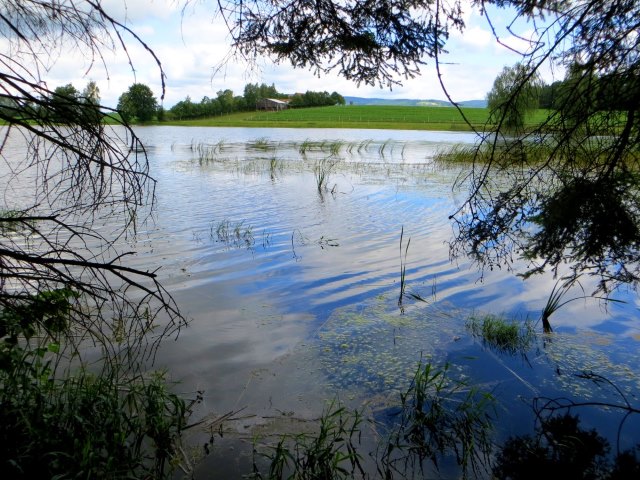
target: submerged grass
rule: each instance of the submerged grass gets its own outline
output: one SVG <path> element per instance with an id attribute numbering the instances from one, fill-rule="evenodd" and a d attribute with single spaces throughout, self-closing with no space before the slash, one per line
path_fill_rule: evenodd
<path id="1" fill-rule="evenodd" d="M 261 438 L 254 438 L 252 478 L 274 480 L 295 479 L 410 478 L 418 476 L 428 478 L 446 460 L 453 460 L 461 470 L 463 478 L 489 471 L 493 445 L 490 439 L 494 401 L 493 396 L 449 377 L 447 365 L 441 368 L 419 362 L 413 378 L 407 390 L 400 394 L 398 406 L 387 410 L 395 412 L 383 419 L 366 419 L 363 410 L 348 410 L 334 399 L 318 418 L 315 432 L 281 435 L 275 443 L 267 443 Z M 376 451 L 367 456 L 374 465 L 365 465 L 365 457 L 361 452 L 363 429 L 368 425 L 375 429 L 378 438 Z M 378 474 L 370 473 L 370 467 Z"/>
<path id="2" fill-rule="evenodd" d="M 314 434 L 303 433 L 291 435 L 283 435 L 275 445 L 260 444 L 257 439 L 254 441 L 252 474 L 250 478 L 274 480 L 289 479 L 347 479 L 366 475 L 361 463 L 361 456 L 357 447 L 360 441 L 360 431 L 363 418 L 361 411 L 355 410 L 352 413 L 334 399 L 323 412 L 318 422 L 318 431 Z"/>
<path id="3" fill-rule="evenodd" d="M 425 470 L 427 461 L 436 471 L 446 458 L 454 459 L 461 470 L 463 479 L 472 474 L 476 478 L 489 471 L 491 455 L 493 447 L 491 438 L 495 400 L 493 396 L 461 381 L 452 380 L 448 376 L 448 365 L 438 369 L 429 363 L 420 362 L 408 390 L 401 395 L 401 410 L 380 456 L 378 472 L 382 478 L 394 478 L 396 473 L 403 477 L 418 472 L 429 475 Z"/>
<path id="4" fill-rule="evenodd" d="M 203 164 L 214 161 L 221 154 L 223 149 L 225 145 L 225 141 L 222 139 L 215 144 L 209 144 L 201 142 L 192 142 L 190 146 L 190 150 L 195 153 L 197 159 L 200 164 Z"/>
<path id="5" fill-rule="evenodd" d="M 253 248 L 255 242 L 255 238 L 253 232 L 253 227 L 250 225 L 245 225 L 245 221 L 233 222 L 228 219 L 225 219 L 217 223 L 212 222 L 210 228 L 210 236 L 211 240 L 221 242 L 229 246 L 241 247 L 245 247 L 249 249 Z"/>

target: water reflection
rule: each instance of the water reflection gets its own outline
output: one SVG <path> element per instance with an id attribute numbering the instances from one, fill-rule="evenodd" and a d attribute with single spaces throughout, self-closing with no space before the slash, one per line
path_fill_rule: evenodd
<path id="1" fill-rule="evenodd" d="M 321 411 L 324 400 L 336 394 L 354 404 L 384 409 L 407 384 L 420 357 L 453 364 L 458 375 L 487 388 L 505 400 L 500 410 L 503 436 L 526 433 L 531 427 L 531 409 L 525 400 L 538 395 L 585 395 L 591 391 L 572 375 L 584 368 L 604 371 L 632 395 L 640 391 L 634 354 L 639 336 L 636 295 L 621 296 L 627 303 L 604 306 L 593 298 L 571 302 L 551 318 L 556 333 L 552 342 L 543 339 L 524 357 L 505 357 L 485 347 L 466 330 L 465 321 L 472 312 L 492 313 L 521 321 L 536 320 L 556 280 L 548 276 L 533 277 L 525 282 L 506 271 L 485 272 L 484 278 L 465 258 L 450 262 L 447 242 L 452 235 L 448 217 L 465 193 L 451 188 L 461 169 L 433 164 L 436 152 L 458 143 L 473 144 L 476 138 L 466 133 L 386 131 L 147 127 L 137 130 L 149 151 L 152 175 L 158 180 L 156 220 L 140 226 L 136 239 L 125 239 L 139 254 L 131 261 L 148 268 L 161 267 L 157 274 L 192 322 L 176 342 L 164 343 L 157 357 L 185 392 L 205 390 L 201 415 L 244 408 L 255 417 L 241 428 L 259 423 L 275 409 L 313 418 Z M 428 302 L 406 300 L 404 315 L 396 308 L 400 285 L 400 231 L 410 243 L 406 259 L 406 287 Z M 314 173 L 316 162 L 330 156 L 341 159 L 329 175 L 326 190 L 318 190 Z M 213 463 L 205 463 L 204 471 L 217 472 Z"/>

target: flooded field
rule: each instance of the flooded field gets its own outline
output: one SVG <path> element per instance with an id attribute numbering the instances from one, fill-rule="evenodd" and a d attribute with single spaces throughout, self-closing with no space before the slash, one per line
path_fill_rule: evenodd
<path id="1" fill-rule="evenodd" d="M 400 394 L 408 388 L 420 361 L 448 367 L 448 376 L 492 393 L 497 401 L 493 417 L 495 442 L 533 431 L 535 418 L 532 403 L 536 397 L 566 397 L 576 401 L 622 401 L 616 390 L 576 375 L 588 371 L 608 378 L 632 401 L 640 391 L 636 354 L 640 333 L 636 296 L 622 291 L 615 296 L 626 302 L 604 305 L 597 299 L 587 298 L 569 302 L 552 316 L 554 335 L 543 337 L 539 316 L 556 282 L 552 277 L 535 277 L 525 282 L 507 271 L 480 272 L 464 257 L 451 261 L 447 242 L 452 232 L 448 217 L 466 193 L 452 188 L 461 168 L 436 164 L 434 154 L 458 144 L 474 144 L 471 134 L 340 130 L 294 130 L 194 129 L 169 127 L 138 129 L 149 150 L 152 175 L 158 180 L 156 224 L 139 236 L 139 261 L 161 266 L 161 277 L 191 321 L 176 342 L 164 343 L 158 358 L 185 392 L 203 391 L 204 400 L 195 414 L 205 418 L 201 433 L 220 427 L 216 419 L 229 412 L 239 412 L 224 424 L 227 434 L 214 440 L 211 454 L 198 462 L 198 477 L 238 476 L 250 470 L 253 438 L 309 430 L 329 401 L 337 399 L 350 408 L 365 408 L 371 418 L 381 418 L 399 404 Z M 487 315 L 502 318 L 533 331 L 530 343 L 514 352 L 492 347 L 469 325 Z M 615 440 L 621 413 L 585 408 L 579 414 L 584 423 Z M 629 448 L 639 441 L 633 417 L 620 429 L 620 449 Z M 455 467 L 444 463 L 438 474 L 446 478 L 457 475 Z M 364 442 L 371 451 L 378 433 L 375 427 Z M 566 299 L 585 296 L 580 289 L 566 293 Z"/>
<path id="2" fill-rule="evenodd" d="M 332 401 L 364 413 L 361 443 L 364 470 L 377 477 L 380 442 L 394 420 L 419 365 L 431 365 L 451 378 L 450 387 L 489 393 L 496 399 L 488 414 L 494 447 L 513 435 L 530 434 L 536 425 L 535 402 L 563 397 L 573 402 L 606 402 L 640 406 L 637 350 L 640 340 L 638 300 L 634 292 L 615 292 L 620 302 L 605 304 L 586 295 L 593 285 L 563 293 L 567 303 L 550 317 L 555 333 L 544 336 L 539 316 L 557 281 L 551 276 L 538 276 L 525 281 L 508 271 L 479 271 L 467 258 L 450 259 L 448 243 L 453 231 L 448 217 L 465 198 L 464 186 L 452 188 L 465 167 L 438 164 L 433 156 L 457 144 L 474 144 L 474 135 L 463 133 L 386 131 L 148 127 L 136 129 L 147 148 L 157 199 L 153 220 L 138 226 L 136 237 L 123 239 L 122 249 L 137 251 L 131 263 L 154 271 L 190 321 L 177 340 L 167 340 L 158 351 L 156 366 L 167 369 L 178 390 L 188 397 L 203 396 L 191 420 L 203 422 L 189 431 L 184 448 L 186 470 L 194 469 L 196 478 L 238 478 L 251 472 L 253 446 L 277 443 L 278 434 L 316 431 L 318 418 Z M 625 417 L 624 411 L 587 406 L 573 409 L 587 428 L 595 428 L 622 451 L 640 442 L 638 415 Z M 515 347 L 487 341 L 487 319 L 498 319 L 515 326 L 522 339 Z M 426 455 L 427 477 L 457 478 L 461 470 L 452 451 L 443 455 L 438 471 Z M 444 399 L 456 401 L 453 392 Z"/>

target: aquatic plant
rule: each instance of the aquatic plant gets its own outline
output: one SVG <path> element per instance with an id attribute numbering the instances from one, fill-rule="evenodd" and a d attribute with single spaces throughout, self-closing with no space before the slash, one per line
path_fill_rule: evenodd
<path id="1" fill-rule="evenodd" d="M 404 228 L 402 225 L 400 240 L 400 292 L 398 300 L 398 307 L 402 308 L 403 299 L 405 294 L 406 284 L 406 260 L 411 239 L 409 238 L 405 247 L 404 252 L 404 258 L 403 255 L 403 244 Z"/>
<path id="2" fill-rule="evenodd" d="M 401 311 L 404 310 L 403 301 L 404 297 L 408 296 L 414 299 L 423 302 L 427 301 L 419 294 L 412 292 L 407 293 L 406 290 L 407 285 L 406 280 L 406 273 L 407 257 L 411 239 L 410 236 L 404 248 L 404 256 L 403 253 L 403 247 L 404 227 L 401 228 L 400 245 L 400 291 L 398 301 L 398 306 L 400 307 Z M 435 297 L 435 287 L 432 285 L 432 291 Z"/>
<path id="3" fill-rule="evenodd" d="M 214 144 L 209 144 L 202 142 L 198 142 L 192 141 L 190 145 L 190 150 L 196 154 L 196 157 L 199 163 L 202 164 L 214 161 L 216 158 L 222 151 L 225 145 L 225 139 L 221 139 Z"/>
<path id="4" fill-rule="evenodd" d="M 327 247 L 335 247 L 339 246 L 337 239 L 325 237 L 326 236 L 321 236 L 319 240 L 317 242 L 321 249 L 325 249 Z"/>
<path id="5" fill-rule="evenodd" d="M 332 156 L 338 156 L 341 150 L 344 145 L 344 141 L 337 140 L 332 142 L 329 145 L 329 151 Z"/>
<path id="6" fill-rule="evenodd" d="M 307 151 L 311 149 L 313 144 L 311 140 L 307 139 L 305 139 L 300 145 L 298 151 L 299 149 L 299 152 L 303 157 L 306 156 Z"/>
<path id="7" fill-rule="evenodd" d="M 552 330 L 549 320 L 549 317 L 560 308 L 571 300 L 562 302 L 562 299 L 570 287 L 567 283 L 559 287 L 559 282 L 556 282 L 553 287 L 544 307 L 541 312 L 541 319 L 543 327 L 543 331 L 549 334 Z"/>
<path id="8" fill-rule="evenodd" d="M 361 142 L 360 143 L 357 150 L 358 154 L 361 154 L 362 152 L 366 152 L 369 146 L 372 142 L 371 138 L 367 140 L 364 140 Z"/>
<path id="9" fill-rule="evenodd" d="M 265 229 L 264 231 L 263 229 L 262 239 L 262 243 L 263 249 L 265 249 L 270 246 L 271 242 L 271 233 L 269 232 Z"/>
<path id="10" fill-rule="evenodd" d="M 276 177 L 276 172 L 280 170 L 282 170 L 282 163 L 277 157 L 273 156 L 269 159 L 269 169 L 270 177 L 273 181 Z"/>
<path id="11" fill-rule="evenodd" d="M 457 145 L 445 151 L 440 151 L 436 152 L 433 158 L 435 162 L 442 163 L 472 163 L 478 159 L 479 152 L 472 146 Z"/>
<path id="12" fill-rule="evenodd" d="M 275 150 L 276 148 L 274 144 L 266 137 L 262 137 L 246 143 L 247 148 L 256 150 L 265 151 Z"/>
<path id="13" fill-rule="evenodd" d="M 210 228 L 210 239 L 232 246 L 239 247 L 243 246 L 251 250 L 256 242 L 253 234 L 253 227 L 250 225 L 245 225 L 244 219 L 240 222 L 232 223 L 229 219 L 225 219 L 216 224 L 212 221 Z"/>
<path id="14" fill-rule="evenodd" d="M 513 321 L 509 322 L 505 318 L 490 314 L 479 317 L 474 315 L 467 320 L 466 326 L 475 337 L 481 337 L 485 344 L 499 351 L 511 353 L 524 352 L 529 349 L 536 336 L 531 324 L 528 320 L 521 325 Z"/>
<path id="15" fill-rule="evenodd" d="M 542 323 L 544 332 L 548 333 L 552 332 L 552 328 L 549 319 L 555 312 L 567 304 L 577 300 L 590 298 L 616 303 L 625 303 L 624 301 L 608 297 L 603 297 L 595 295 L 582 295 L 562 301 L 564 297 L 572 286 L 577 283 L 584 292 L 577 278 L 573 278 L 562 282 L 563 279 L 558 280 L 554 285 L 550 294 L 542 310 L 540 319 Z"/>
<path id="16" fill-rule="evenodd" d="M 462 382 L 448 378 L 448 364 L 439 369 L 428 363 L 424 364 L 420 362 L 413 379 L 407 391 L 401 395 L 401 407 L 386 443 L 383 447 L 378 464 L 378 473 L 383 478 L 393 478 L 395 473 L 402 475 L 408 472 L 423 472 L 427 460 L 436 470 L 444 458 L 453 458 L 461 469 L 464 479 L 471 473 L 476 477 L 489 469 L 492 450 L 492 442 L 491 438 L 495 400 L 491 394 L 483 392 Z"/>
<path id="17" fill-rule="evenodd" d="M 260 445 L 257 440 L 254 440 L 252 478 L 273 480 L 290 479 L 304 480 L 321 479 L 350 479 L 357 475 L 365 476 L 357 446 L 360 441 L 360 429 L 363 418 L 361 410 L 348 411 L 335 400 L 332 400 L 319 419 L 317 433 L 302 433 L 291 435 L 282 435 L 276 445 Z M 266 460 L 268 467 L 267 472 L 262 466 Z"/>
<path id="18" fill-rule="evenodd" d="M 321 194 L 328 189 L 327 186 L 329 179 L 330 174 L 338 163 L 339 162 L 337 159 L 330 157 L 326 157 L 316 162 L 313 169 L 317 187 L 318 192 Z"/>
<path id="19" fill-rule="evenodd" d="M 391 139 L 388 139 L 379 145 L 378 152 L 379 156 L 383 159 L 385 158 L 385 152 L 390 145 L 392 145 L 392 143 Z"/>

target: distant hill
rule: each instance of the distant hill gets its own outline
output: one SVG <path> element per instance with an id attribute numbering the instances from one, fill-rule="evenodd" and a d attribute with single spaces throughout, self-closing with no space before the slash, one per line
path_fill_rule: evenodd
<path id="1" fill-rule="evenodd" d="M 351 104 L 356 105 L 380 105 L 403 106 L 437 106 L 448 107 L 452 106 L 451 102 L 432 99 L 395 99 L 369 98 L 346 96 L 344 98 L 347 105 Z M 487 105 L 486 100 L 471 100 L 459 102 L 460 106 L 475 108 L 485 108 Z"/>

